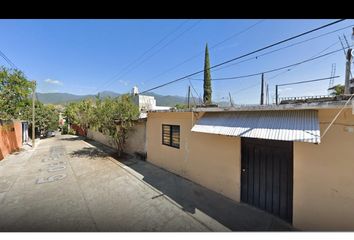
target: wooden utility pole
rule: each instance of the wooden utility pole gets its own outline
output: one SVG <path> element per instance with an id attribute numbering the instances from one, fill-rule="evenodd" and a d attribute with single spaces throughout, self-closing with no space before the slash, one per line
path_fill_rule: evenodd
<path id="1" fill-rule="evenodd" d="M 190 86 L 188 86 L 188 98 L 187 96 L 188 102 L 187 100 L 188 105 L 188 109 L 190 109 Z"/>
<path id="2" fill-rule="evenodd" d="M 36 147 L 35 146 L 35 102 L 36 82 L 34 79 L 33 83 L 32 94 L 32 148 Z"/>
<path id="3" fill-rule="evenodd" d="M 350 81 L 351 67 L 351 63 L 352 57 L 351 53 L 352 49 L 350 47 L 347 51 L 346 58 L 347 62 L 346 60 L 346 64 L 345 81 L 345 89 L 344 94 L 350 94 Z"/>
<path id="4" fill-rule="evenodd" d="M 275 94 L 276 105 L 278 105 L 278 85 L 276 85 Z"/>

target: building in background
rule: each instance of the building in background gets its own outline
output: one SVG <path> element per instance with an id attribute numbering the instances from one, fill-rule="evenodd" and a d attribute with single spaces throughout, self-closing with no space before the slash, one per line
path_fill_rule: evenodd
<path id="1" fill-rule="evenodd" d="M 138 105 L 139 109 L 140 112 L 142 113 L 141 116 L 145 116 L 146 118 L 146 113 L 147 111 L 156 110 L 169 110 L 172 108 L 168 106 L 157 106 L 156 104 L 156 100 L 154 96 L 143 95 L 139 94 L 139 91 L 137 86 L 134 86 L 132 90 L 131 95 L 133 96 L 133 100 L 136 105 Z"/>

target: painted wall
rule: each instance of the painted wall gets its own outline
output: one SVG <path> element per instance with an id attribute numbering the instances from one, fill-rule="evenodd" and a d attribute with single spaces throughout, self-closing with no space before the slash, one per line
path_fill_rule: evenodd
<path id="1" fill-rule="evenodd" d="M 147 147 L 147 160 L 152 163 L 193 181 L 208 188 L 224 195 L 236 201 L 240 201 L 240 138 L 200 133 L 190 132 L 195 121 L 203 115 L 189 112 L 153 112 L 148 114 L 146 131 Z M 168 146 L 162 144 L 162 124 L 180 125 L 180 147 L 179 149 Z"/>
<path id="2" fill-rule="evenodd" d="M 136 152 L 142 153 L 146 153 L 146 144 L 145 135 L 146 121 L 140 121 L 136 123 L 135 123 L 134 127 L 129 131 L 127 141 L 125 147 L 125 152 L 130 153 L 128 154 L 133 154 Z M 88 129 L 87 133 L 87 137 L 101 143 L 111 147 L 116 148 L 115 144 L 113 144 L 111 138 L 97 131 L 92 130 Z"/>
<path id="3" fill-rule="evenodd" d="M 354 116 L 351 109 L 347 109 L 341 114 L 321 141 L 319 145 L 298 142 L 294 143 L 294 186 L 293 225 L 299 229 L 310 230 L 354 230 L 354 132 L 349 132 L 354 130 Z M 319 110 L 319 116 L 321 135 L 339 110 Z"/>
<path id="4" fill-rule="evenodd" d="M 13 122 L 8 124 L 0 125 L 0 161 L 4 158 L 9 154 L 17 150 L 22 147 L 22 126 L 20 121 L 15 121 Z"/>

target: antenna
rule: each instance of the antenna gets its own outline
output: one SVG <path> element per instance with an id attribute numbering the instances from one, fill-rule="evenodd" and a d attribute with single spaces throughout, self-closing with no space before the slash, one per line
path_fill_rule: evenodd
<path id="1" fill-rule="evenodd" d="M 333 87 L 334 83 L 334 78 L 336 70 L 336 64 L 334 63 L 332 63 L 331 76 L 329 83 L 328 89 L 331 89 L 329 88 Z M 330 92 L 330 90 L 327 91 Z"/>
<path id="2" fill-rule="evenodd" d="M 230 106 L 233 107 L 234 107 L 234 105 L 231 95 L 230 91 L 229 93 Z"/>
<path id="3" fill-rule="evenodd" d="M 343 51 L 345 56 L 346 56 L 346 53 L 344 45 L 340 36 L 337 37 L 339 38 Z"/>
<path id="4" fill-rule="evenodd" d="M 350 47 L 349 43 L 345 35 L 343 33 L 343 36 L 346 42 L 347 46 L 347 48 L 351 48 Z"/>

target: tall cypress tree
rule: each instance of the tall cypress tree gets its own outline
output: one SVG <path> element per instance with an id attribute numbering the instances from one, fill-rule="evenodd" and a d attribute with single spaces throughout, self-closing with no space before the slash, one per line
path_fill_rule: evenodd
<path id="1" fill-rule="evenodd" d="M 208 45 L 206 44 L 205 52 L 205 56 L 204 73 L 204 89 L 203 100 L 204 104 L 211 104 L 212 102 L 212 94 L 211 83 L 210 66 L 209 58 Z"/>

